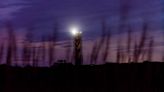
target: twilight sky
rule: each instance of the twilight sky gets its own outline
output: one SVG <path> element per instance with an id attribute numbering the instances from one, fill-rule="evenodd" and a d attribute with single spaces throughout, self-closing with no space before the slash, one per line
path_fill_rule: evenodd
<path id="1" fill-rule="evenodd" d="M 43 35 L 48 35 L 53 30 L 55 21 L 59 21 L 59 35 L 60 41 L 64 41 L 69 39 L 67 38 L 70 37 L 69 30 L 70 26 L 75 25 L 77 25 L 83 32 L 83 36 L 85 40 L 86 43 L 91 41 L 87 39 L 98 39 L 101 32 L 101 27 L 100 23 L 102 18 L 105 18 L 106 21 L 108 26 L 112 29 L 113 34 L 117 33 L 118 35 L 118 28 L 120 13 L 120 6 L 122 2 L 122 4 L 126 4 L 128 3 L 130 8 L 128 8 L 128 19 L 131 26 L 134 32 L 139 32 L 139 31 L 144 18 L 149 24 L 149 30 L 155 37 L 156 41 L 160 43 L 162 37 L 161 36 L 162 29 L 161 28 L 162 13 L 161 9 L 162 5 L 160 1 L 161 0 L 0 0 L 0 28 L 2 33 L 4 26 L 5 21 L 7 20 L 12 22 L 15 30 L 17 33 L 18 37 L 21 37 L 24 32 L 30 27 L 34 28 L 34 32 L 36 33 L 36 39 L 38 39 Z M 124 32 L 119 33 L 120 34 Z"/>
<path id="2" fill-rule="evenodd" d="M 159 0 L 106 0 L 55 0 L 5 0 L 0 0 L 0 24 L 2 27 L 2 23 L 6 20 L 11 20 L 14 25 L 16 29 L 26 29 L 26 28 L 31 26 L 35 28 L 35 31 L 41 34 L 45 33 L 49 33 L 46 31 L 51 31 L 53 28 L 54 21 L 57 20 L 59 21 L 61 26 L 60 27 L 61 31 L 59 32 L 66 34 L 66 36 L 70 25 L 74 25 L 75 24 L 79 26 L 85 31 L 87 32 L 83 33 L 90 36 L 94 35 L 93 36 L 97 35 L 100 27 L 100 21 L 102 17 L 105 17 L 109 25 L 113 27 L 117 27 L 118 22 L 120 13 L 120 3 L 129 3 L 130 6 L 129 11 L 129 18 L 133 25 L 134 25 L 138 26 L 142 20 L 143 18 L 147 18 L 147 20 L 152 21 L 152 25 L 154 25 L 154 27 L 159 28 L 157 25 L 160 23 L 161 13 L 161 4 Z"/>

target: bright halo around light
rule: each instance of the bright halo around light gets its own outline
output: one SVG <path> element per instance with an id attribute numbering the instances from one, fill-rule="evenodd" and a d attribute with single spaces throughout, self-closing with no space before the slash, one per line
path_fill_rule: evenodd
<path id="1" fill-rule="evenodd" d="M 76 27 L 72 27 L 70 30 L 71 34 L 74 36 L 75 36 L 82 33 L 80 32 L 82 31 L 78 31 L 80 30 Z"/>

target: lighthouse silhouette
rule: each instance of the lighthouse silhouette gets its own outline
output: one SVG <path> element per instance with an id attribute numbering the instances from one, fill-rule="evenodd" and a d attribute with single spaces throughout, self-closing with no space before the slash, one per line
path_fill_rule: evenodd
<path id="1" fill-rule="evenodd" d="M 83 60 L 82 49 L 82 33 L 81 32 L 77 32 L 75 36 L 74 34 L 74 43 L 73 41 L 74 45 L 74 55 L 75 65 L 82 65 L 83 64 Z"/>

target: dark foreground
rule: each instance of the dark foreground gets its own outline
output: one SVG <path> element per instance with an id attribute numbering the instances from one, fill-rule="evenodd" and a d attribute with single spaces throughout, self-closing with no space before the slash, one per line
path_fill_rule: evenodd
<path id="1" fill-rule="evenodd" d="M 28 67 L 24 68 L 16 67 L 8 67 L 4 65 L 0 65 L 0 83 L 1 85 L 0 92 L 164 92 L 162 89 L 164 86 L 164 63 L 144 63 L 142 64 L 108 64 L 96 66 L 75 66 L 67 64 L 58 65 L 50 68 L 36 68 Z"/>

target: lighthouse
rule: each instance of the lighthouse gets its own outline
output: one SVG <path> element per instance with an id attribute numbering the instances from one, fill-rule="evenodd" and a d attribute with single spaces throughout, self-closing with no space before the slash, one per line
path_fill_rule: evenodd
<path id="1" fill-rule="evenodd" d="M 80 31 L 75 27 L 74 26 L 71 30 L 71 34 L 73 35 L 73 51 L 74 49 L 73 53 L 74 57 L 75 65 L 82 65 L 83 64 L 83 60 L 82 49 L 82 32 Z"/>

